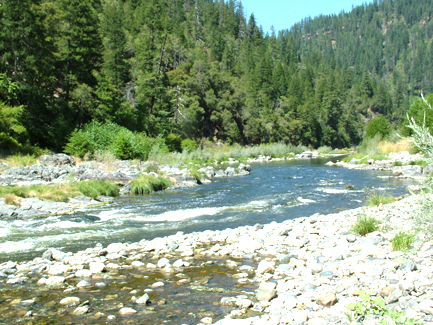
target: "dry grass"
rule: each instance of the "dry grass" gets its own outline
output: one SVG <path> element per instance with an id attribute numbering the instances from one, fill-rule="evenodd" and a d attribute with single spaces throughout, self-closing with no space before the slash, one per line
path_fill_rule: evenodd
<path id="1" fill-rule="evenodd" d="M 5 196 L 5 202 L 8 206 L 9 205 L 21 206 L 21 198 L 13 194 L 9 194 Z"/>
<path id="2" fill-rule="evenodd" d="M 38 161 L 35 155 L 28 155 L 30 154 L 24 155 L 18 154 L 16 155 L 12 155 L 0 160 L 7 163 L 12 167 L 23 167 L 36 164 L 38 163 Z"/>
<path id="3" fill-rule="evenodd" d="M 383 141 L 380 142 L 379 147 L 382 151 L 385 154 L 393 152 L 405 152 L 410 150 L 410 138 L 406 138 L 401 140 L 396 143 L 395 142 Z"/>

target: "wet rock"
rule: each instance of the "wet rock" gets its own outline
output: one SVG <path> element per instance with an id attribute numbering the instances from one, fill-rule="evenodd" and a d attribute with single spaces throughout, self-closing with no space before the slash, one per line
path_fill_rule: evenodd
<path id="1" fill-rule="evenodd" d="M 151 285 L 151 287 L 155 288 L 160 287 L 162 287 L 166 285 L 162 282 L 160 281 L 158 282 L 157 282 Z"/>
<path id="2" fill-rule="evenodd" d="M 80 298 L 76 297 L 67 297 L 63 299 L 60 302 L 61 305 L 66 305 L 64 306 L 70 307 L 74 306 L 79 305 L 80 301 Z"/>
<path id="3" fill-rule="evenodd" d="M 92 286 L 93 285 L 89 282 L 85 280 L 81 280 L 77 285 L 78 288 L 87 288 Z"/>
<path id="4" fill-rule="evenodd" d="M 136 300 L 135 302 L 138 304 L 147 304 L 149 302 L 149 298 L 150 299 L 148 294 L 147 293 L 145 294 L 141 297 Z"/>
<path id="5" fill-rule="evenodd" d="M 138 312 L 134 309 L 126 307 L 120 309 L 119 314 L 124 315 L 129 315 L 137 313 Z"/>
<path id="6" fill-rule="evenodd" d="M 45 280 L 45 285 L 53 287 L 58 287 L 63 286 L 65 281 L 66 281 L 65 277 L 61 276 L 52 276 Z"/>
<path id="7" fill-rule="evenodd" d="M 78 315 L 83 315 L 89 312 L 89 307 L 87 306 L 79 306 L 81 307 L 77 307 L 73 312 L 73 314 Z"/>

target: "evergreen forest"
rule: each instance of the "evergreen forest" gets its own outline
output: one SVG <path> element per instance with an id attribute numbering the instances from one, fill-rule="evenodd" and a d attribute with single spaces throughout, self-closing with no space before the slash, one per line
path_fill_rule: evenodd
<path id="1" fill-rule="evenodd" d="M 246 16 L 240 1 L 232 0 L 0 0 L 0 149 L 13 150 L 28 145 L 62 152 L 71 135 L 92 124 L 121 127 L 150 139 L 165 138 L 170 135 L 197 141 L 202 138 L 246 145 L 280 142 L 313 147 L 326 146 L 341 148 L 358 144 L 363 138 L 367 122 L 376 117 L 395 129 L 405 124 L 407 111 L 414 98 L 433 92 L 433 0 L 381 0 L 355 7 L 348 13 L 305 18 L 287 30 L 264 32 L 253 15 Z"/>

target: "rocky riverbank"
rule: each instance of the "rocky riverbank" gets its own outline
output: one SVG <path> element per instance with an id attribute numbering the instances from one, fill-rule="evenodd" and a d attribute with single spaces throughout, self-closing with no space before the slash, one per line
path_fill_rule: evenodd
<path id="1" fill-rule="evenodd" d="M 344 168 L 365 170 L 370 170 L 391 171 L 394 177 L 409 178 L 423 178 L 430 174 L 433 170 L 433 164 L 430 164 L 424 167 L 414 164 L 416 161 L 424 161 L 425 157 L 421 154 L 411 154 L 408 152 L 400 152 L 396 153 L 390 153 L 387 160 L 376 160 L 370 159 L 367 164 L 358 163 L 363 159 L 353 159 L 349 162 L 338 161 L 336 162 L 329 162 L 325 165 L 331 166 L 344 167 Z"/>
<path id="2" fill-rule="evenodd" d="M 251 166 L 240 163 L 237 168 L 230 167 L 217 169 L 211 166 L 206 166 L 198 170 L 199 178 L 191 175 L 186 165 L 181 163 L 174 165 L 159 165 L 155 162 L 129 161 L 117 161 L 106 163 L 93 161 L 89 162 L 84 162 L 78 165 L 72 157 L 64 154 L 40 156 L 39 164 L 23 167 L 11 167 L 6 164 L 1 164 L 0 186 L 29 186 L 37 184 L 54 185 L 73 181 L 104 180 L 116 183 L 120 188 L 120 194 L 128 194 L 130 189 L 130 182 L 142 174 L 147 174 L 164 177 L 170 180 L 171 184 L 170 188 L 188 187 L 210 182 L 213 177 L 223 177 L 246 176 L 250 174 Z M 95 199 L 87 197 L 80 197 L 70 198 L 68 202 L 57 202 L 45 201 L 34 198 L 25 198 L 21 200 L 20 205 L 7 205 L 4 198 L 0 198 L 0 218 L 15 219 L 46 216 L 56 214 L 68 213 L 80 208 L 102 204 L 113 199 L 105 196 L 100 196 Z"/>
<path id="3" fill-rule="evenodd" d="M 104 248 L 100 245 L 73 254 L 50 249 L 32 261 L 18 263 L 10 262 L 0 265 L 1 290 L 0 309 L 5 323 L 15 321 L 39 323 L 49 320 L 65 323 L 107 323 L 160 324 L 166 322 L 192 324 L 210 324 L 219 319 L 216 324 L 350 324 L 348 305 L 360 300 L 362 289 L 375 296 L 382 296 L 388 309 L 406 312 L 406 316 L 428 324 L 433 322 L 433 244 L 418 237 L 410 251 L 406 253 L 392 251 L 390 240 L 399 230 L 409 231 L 413 228 L 411 214 L 416 208 L 416 196 L 410 196 L 392 204 L 371 208 L 360 208 L 327 215 L 316 214 L 312 216 L 284 222 L 186 234 L 178 233 L 172 236 L 134 243 L 114 243 Z M 382 222 L 380 230 L 363 237 L 352 234 L 350 228 L 357 218 L 364 215 L 374 216 Z M 179 308 L 180 301 L 189 299 L 187 292 L 200 292 L 204 295 L 197 301 Z M 201 307 L 205 301 L 204 297 L 213 297 L 217 312 Z M 367 316 L 359 321 L 364 324 L 378 324 L 381 316 Z M 161 298 L 164 292 L 170 290 L 170 285 L 177 292 L 183 288 L 183 296 L 167 295 Z M 222 277 L 217 284 L 209 285 L 216 276 Z M 187 316 L 176 318 L 176 313 L 170 307 Z M 231 286 L 222 289 L 229 282 Z"/>

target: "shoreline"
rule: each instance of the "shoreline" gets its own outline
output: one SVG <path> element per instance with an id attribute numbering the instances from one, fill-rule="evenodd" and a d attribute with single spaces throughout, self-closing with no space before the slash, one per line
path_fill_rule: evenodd
<path id="1" fill-rule="evenodd" d="M 80 298 L 83 288 L 97 289 L 96 281 L 107 282 L 106 277 L 116 271 L 141 270 L 162 272 L 170 276 L 197 266 L 195 261 L 220 259 L 234 270 L 234 277 L 239 284 L 249 284 L 260 287 L 255 293 L 222 298 L 219 304 L 230 306 L 230 313 L 214 324 L 232 324 L 231 318 L 245 317 L 253 313 L 261 315 L 248 318 L 235 324 L 279 324 L 296 323 L 319 324 L 349 324 L 346 307 L 351 302 L 359 301 L 360 290 L 374 291 L 376 295 L 383 296 L 388 307 L 398 310 L 406 310 L 407 316 L 428 322 L 433 321 L 433 302 L 431 293 L 433 264 L 432 242 L 423 243 L 419 238 L 409 253 L 391 252 L 390 239 L 399 230 L 411 229 L 410 213 L 416 206 L 416 194 L 391 204 L 370 208 L 363 207 L 326 215 L 317 214 L 307 217 L 262 225 L 246 226 L 218 231 L 208 231 L 174 235 L 129 244 L 113 243 L 104 248 L 99 245 L 73 254 L 50 249 L 40 258 L 20 263 L 8 262 L 0 265 L 1 286 L 18 287 L 32 284 L 41 290 L 51 290 L 64 298 Z M 97 317 L 97 322 L 120 321 L 129 313 L 132 320 L 154 304 L 140 304 L 132 301 L 113 313 L 102 311 L 92 311 L 92 300 L 83 306 L 73 304 L 64 311 L 71 317 Z M 372 215 L 382 221 L 382 229 L 364 237 L 352 235 L 349 229 L 358 216 L 365 214 Z M 30 308 L 35 316 L 38 312 L 29 307 L 39 302 L 37 296 L 32 304 L 19 302 L 28 313 Z M 194 324 L 212 324 L 215 317 L 205 317 L 196 320 Z M 134 297 L 149 295 L 152 301 L 152 292 L 145 289 Z"/>

